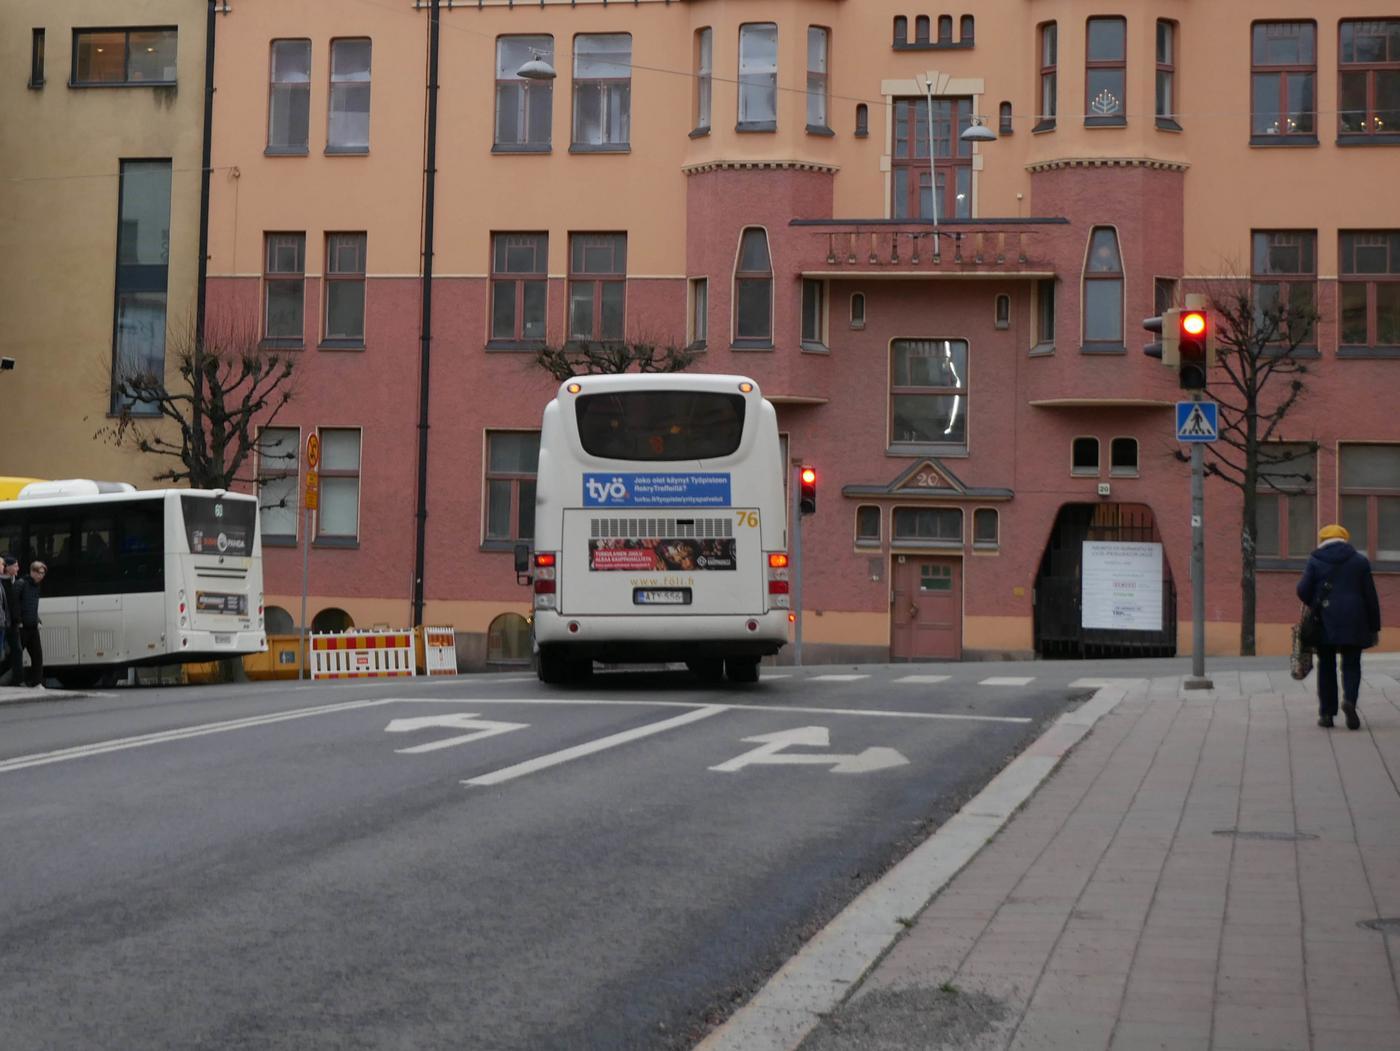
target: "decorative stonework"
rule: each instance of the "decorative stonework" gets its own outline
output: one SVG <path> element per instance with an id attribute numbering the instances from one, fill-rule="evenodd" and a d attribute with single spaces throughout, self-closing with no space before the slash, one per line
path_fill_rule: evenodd
<path id="1" fill-rule="evenodd" d="M 817 172 L 827 174 L 835 174 L 840 170 L 838 165 L 807 161 L 789 160 L 716 160 L 681 167 L 686 176 L 720 170 L 788 170 Z"/>
<path id="2" fill-rule="evenodd" d="M 1185 172 L 1189 167 L 1188 163 L 1141 157 L 1096 157 L 1092 158 L 1062 158 L 1030 164 L 1025 167 L 1029 172 L 1036 173 L 1069 168 L 1107 167 L 1137 167 L 1176 172 Z"/>

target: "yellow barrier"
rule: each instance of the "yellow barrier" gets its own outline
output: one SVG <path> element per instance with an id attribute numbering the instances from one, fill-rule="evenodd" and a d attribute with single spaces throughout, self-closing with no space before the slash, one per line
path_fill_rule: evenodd
<path id="1" fill-rule="evenodd" d="M 299 635 L 278 635 L 268 634 L 268 650 L 243 656 L 244 673 L 252 680 L 290 680 L 299 678 L 302 665 L 302 654 Z M 186 681 L 192 684 L 209 684 L 220 682 L 218 662 L 200 662 L 184 665 Z"/>

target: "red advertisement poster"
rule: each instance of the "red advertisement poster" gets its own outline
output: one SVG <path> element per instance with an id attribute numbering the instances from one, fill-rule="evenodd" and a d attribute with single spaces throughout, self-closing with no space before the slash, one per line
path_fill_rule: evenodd
<path id="1" fill-rule="evenodd" d="M 595 539 L 589 541 L 589 569 L 596 571 L 651 572 L 668 571 L 728 571 L 737 568 L 735 538 L 696 539 L 692 538 L 653 538 Z"/>

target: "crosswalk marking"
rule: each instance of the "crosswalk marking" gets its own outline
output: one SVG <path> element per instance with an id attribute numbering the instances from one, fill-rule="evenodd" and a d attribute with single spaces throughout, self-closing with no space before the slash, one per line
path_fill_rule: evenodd
<path id="1" fill-rule="evenodd" d="M 1033 676 L 1022 677 L 1012 676 L 993 676 L 980 681 L 979 685 L 992 686 L 1023 686 L 1028 684 L 1035 680 Z"/>
<path id="2" fill-rule="evenodd" d="M 825 674 L 821 675 L 813 676 L 808 681 L 817 682 L 847 682 L 861 680 L 871 677 L 867 674 Z"/>
<path id="3" fill-rule="evenodd" d="M 943 682 L 949 680 L 951 677 L 947 675 L 908 675 L 892 680 L 897 683 L 920 684 L 934 684 Z"/>

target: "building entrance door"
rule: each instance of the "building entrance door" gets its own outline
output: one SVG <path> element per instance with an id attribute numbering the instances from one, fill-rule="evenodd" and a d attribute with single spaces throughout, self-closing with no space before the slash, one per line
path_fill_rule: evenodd
<path id="1" fill-rule="evenodd" d="M 895 555 L 893 561 L 893 589 L 891 658 L 895 660 L 958 660 L 961 655 L 961 562 L 957 559 L 912 555 Z"/>

